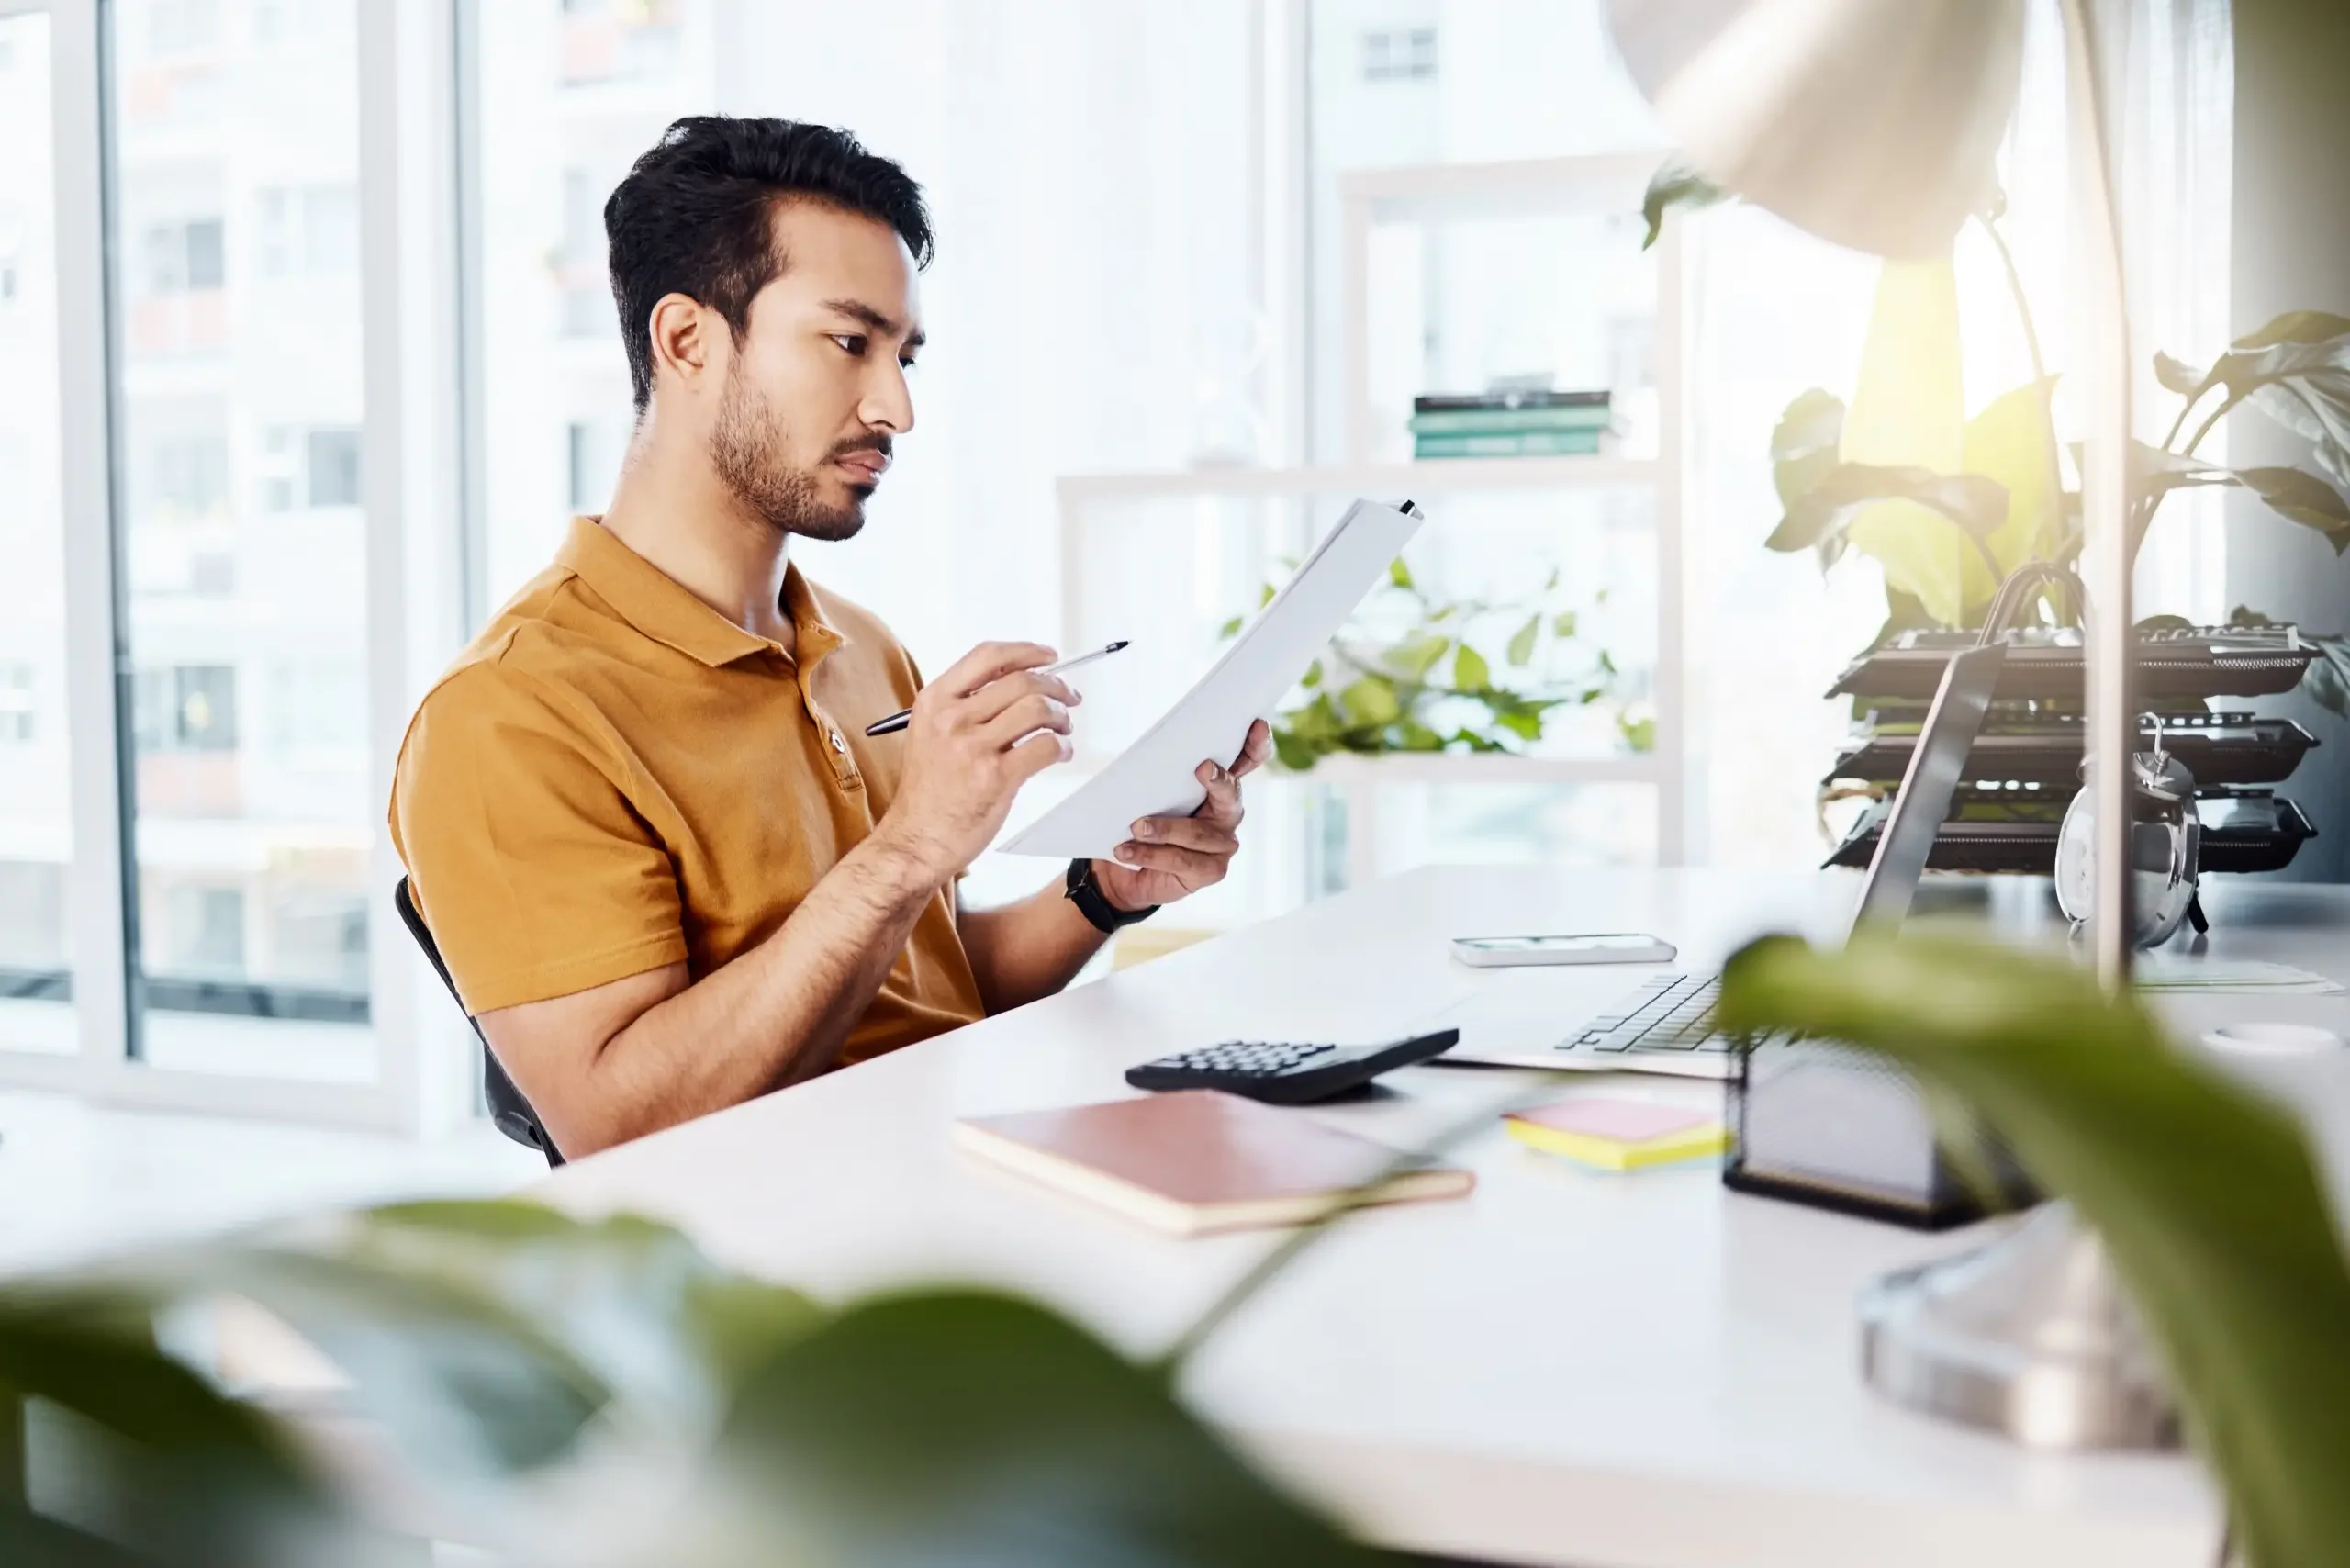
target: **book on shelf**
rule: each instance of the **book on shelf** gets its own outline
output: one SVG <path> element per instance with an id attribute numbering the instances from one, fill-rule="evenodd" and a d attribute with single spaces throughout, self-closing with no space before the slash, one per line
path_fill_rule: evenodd
<path id="1" fill-rule="evenodd" d="M 1414 454 L 1415 459 L 1478 458 L 1580 455 L 1596 455 L 1602 449 L 1603 430 L 1591 429 L 1579 431 L 1525 431 L 1483 434 L 1451 433 L 1420 434 L 1415 436 Z"/>
<path id="2" fill-rule="evenodd" d="M 1610 424 L 1610 411 L 1605 405 L 1558 409 L 1504 409 L 1415 413 L 1407 421 L 1407 428 L 1416 434 L 1491 434 L 1543 431 L 1572 431 L 1606 430 Z"/>
<path id="3" fill-rule="evenodd" d="M 1469 394 L 1425 394 L 1414 398 L 1415 414 L 1528 409 L 1606 409 L 1612 404 L 1612 392 L 1606 390 L 1566 391 L 1547 389 L 1507 389 Z"/>

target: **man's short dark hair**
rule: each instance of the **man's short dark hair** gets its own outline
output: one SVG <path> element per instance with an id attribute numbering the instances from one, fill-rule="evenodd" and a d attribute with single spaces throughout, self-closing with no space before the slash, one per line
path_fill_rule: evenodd
<path id="1" fill-rule="evenodd" d="M 694 115 L 673 122 L 613 191 L 604 208 L 610 273 L 639 414 L 648 408 L 654 381 L 649 315 L 656 301 L 669 293 L 681 293 L 719 312 L 739 340 L 746 330 L 752 300 L 787 263 L 772 230 L 773 214 L 789 198 L 813 200 L 886 223 L 904 241 L 919 267 L 929 264 L 934 244 L 920 186 L 896 162 L 867 151 L 852 135 L 834 128 L 779 119 Z"/>

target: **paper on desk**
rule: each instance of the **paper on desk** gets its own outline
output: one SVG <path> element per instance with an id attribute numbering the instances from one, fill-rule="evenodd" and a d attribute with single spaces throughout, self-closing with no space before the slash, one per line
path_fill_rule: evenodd
<path id="1" fill-rule="evenodd" d="M 2190 954 L 2172 954 L 2156 951 L 2135 956 L 2131 979 L 2142 990 L 2164 992 L 2212 992 L 2277 994 L 2327 994 L 2344 991 L 2344 986 L 2314 972 L 2283 964 L 2253 960 L 2212 958 Z"/>
<path id="2" fill-rule="evenodd" d="M 1418 528 L 1420 516 L 1360 498 L 1354 502 L 1282 589 L 1176 704 L 1094 778 L 1024 830 L 997 846 L 1005 853 L 1061 858 L 1106 857 L 1131 836 L 1132 823 L 1144 816 L 1185 816 L 1199 807 L 1206 793 L 1194 774 L 1203 760 L 1234 761 L 1254 720 L 1268 715 L 1319 654 Z"/>

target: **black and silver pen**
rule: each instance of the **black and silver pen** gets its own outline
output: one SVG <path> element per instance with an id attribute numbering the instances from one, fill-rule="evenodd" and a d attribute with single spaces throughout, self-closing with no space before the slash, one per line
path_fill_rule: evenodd
<path id="1" fill-rule="evenodd" d="M 1101 648 L 1033 672 L 1039 675 L 1057 675 L 1116 653 L 1130 645 L 1126 640 L 1119 640 Z M 869 738 L 896 733 L 906 728 L 911 720 L 911 710 L 902 710 L 868 726 L 864 733 Z"/>

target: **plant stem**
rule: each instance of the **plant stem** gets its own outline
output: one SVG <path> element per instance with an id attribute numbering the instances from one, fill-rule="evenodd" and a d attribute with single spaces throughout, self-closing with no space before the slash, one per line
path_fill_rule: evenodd
<path id="1" fill-rule="evenodd" d="M 2053 392 L 2030 305 L 2013 256 L 1996 223 L 1978 214 L 1976 219 L 1990 240 L 2001 262 L 2031 364 L 2035 385 L 2041 387 L 2044 464 L 2050 506 L 2055 510 L 2057 524 L 2062 525 L 2065 493 L 2053 409 Z M 2002 576 L 1995 563 L 1990 571 L 1996 586 Z"/>
<path id="2" fill-rule="evenodd" d="M 2027 297 L 2013 257 L 1996 224 L 1989 218 L 1978 214 L 1976 219 L 1993 244 L 2000 259 L 2024 337 L 2035 380 L 2043 382 L 2047 377 L 2043 357 Z M 2051 435 L 2052 451 L 2053 444 L 2052 421 Z"/>
<path id="3" fill-rule="evenodd" d="M 2157 510 L 2168 491 L 2150 495 L 2133 508 L 2129 546 L 2132 564 Z M 2176 454 L 2180 456 L 2192 456 L 2202 440 L 2221 420 L 2243 400 L 2242 396 L 2232 393 L 2219 403 L 2198 427 L 2185 447 Z M 2170 451 L 2192 405 L 2192 401 L 2183 408 L 2163 443 L 2165 451 Z"/>
<path id="4" fill-rule="evenodd" d="M 2183 457 L 2193 455 L 2200 442 L 2214 427 L 2218 421 L 2243 400 L 2239 395 L 2231 394 L 2203 420 L 2180 454 Z M 2182 409 L 2179 422 L 2183 423 L 2186 410 Z M 2177 428 L 2176 424 L 2173 432 L 2174 437 Z"/>

